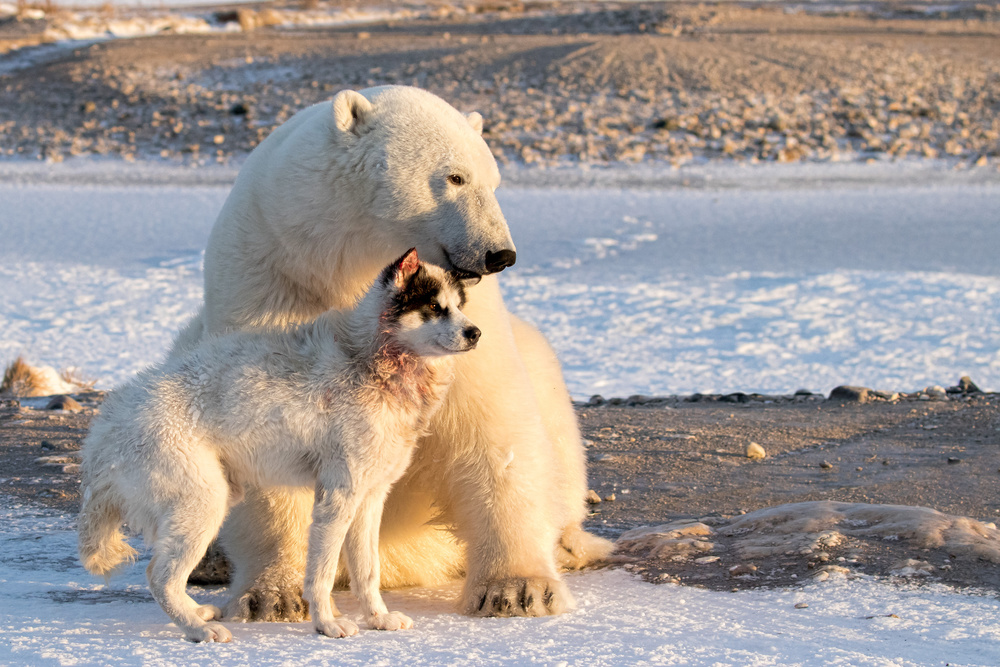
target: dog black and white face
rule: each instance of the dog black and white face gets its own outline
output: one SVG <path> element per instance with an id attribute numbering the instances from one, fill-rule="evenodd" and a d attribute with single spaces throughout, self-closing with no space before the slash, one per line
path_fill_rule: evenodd
<path id="1" fill-rule="evenodd" d="M 385 270 L 382 279 L 390 294 L 386 317 L 393 325 L 396 340 L 420 356 L 439 356 L 474 350 L 482 332 L 460 311 L 465 303 L 465 291 L 463 283 L 439 266 L 419 262 L 416 250 L 412 249 Z"/>

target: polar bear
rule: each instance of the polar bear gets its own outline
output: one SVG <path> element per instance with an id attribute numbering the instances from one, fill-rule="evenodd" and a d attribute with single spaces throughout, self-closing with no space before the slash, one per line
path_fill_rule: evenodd
<path id="1" fill-rule="evenodd" d="M 395 486 L 384 508 L 380 538 L 382 587 L 430 585 L 465 576 L 460 608 L 469 615 L 551 615 L 569 609 L 573 601 L 559 574 L 559 567 L 579 567 L 608 555 L 611 543 L 584 531 L 586 478 L 584 453 L 575 417 L 557 359 L 540 332 L 506 311 L 495 274 L 515 262 L 516 250 L 494 192 L 501 180 L 497 165 L 483 138 L 480 114 L 464 115 L 432 93 L 402 85 L 339 92 L 332 100 L 304 109 L 274 131 L 247 159 L 211 233 L 205 254 L 205 305 L 174 342 L 177 354 L 207 335 L 230 330 L 280 326 L 313 318 L 326 309 L 351 306 L 388 262 L 413 246 L 424 260 L 445 266 L 470 283 L 466 313 L 483 330 L 479 348 L 458 359 L 454 384 L 405 476 Z M 219 538 L 235 569 L 226 615 L 243 620 L 301 620 L 308 614 L 300 598 L 313 492 L 312 488 L 247 488 L 245 502 L 232 510 Z"/>

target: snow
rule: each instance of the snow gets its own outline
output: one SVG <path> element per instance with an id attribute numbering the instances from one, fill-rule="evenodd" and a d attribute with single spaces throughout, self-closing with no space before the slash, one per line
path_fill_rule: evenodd
<path id="1" fill-rule="evenodd" d="M 582 188 L 506 186 L 497 191 L 518 248 L 518 263 L 500 279 L 511 310 L 540 327 L 559 353 L 573 397 L 746 391 L 789 393 L 801 388 L 825 392 L 842 383 L 892 390 L 915 390 L 933 384 L 948 385 L 967 373 L 984 389 L 1000 389 L 1000 267 L 994 256 L 1000 244 L 1000 183 L 953 180 L 914 186 L 894 181 L 858 184 L 865 166 L 856 166 L 854 178 L 834 182 L 761 180 L 715 186 L 611 187 L 599 184 Z M 232 172 L 138 168 L 132 182 L 118 184 L 121 167 L 85 166 L 5 167 L 0 201 L 0 361 L 23 353 L 30 363 L 74 368 L 107 389 L 161 358 L 174 333 L 197 308 L 201 298 L 201 255 L 212 223 L 226 196 Z"/>
<path id="2" fill-rule="evenodd" d="M 573 665 L 895 665 L 993 665 L 1000 636 L 1000 605 L 994 597 L 952 591 L 936 585 L 914 587 L 866 578 L 851 580 L 839 578 L 781 590 L 722 593 L 686 587 L 645 583 L 622 571 L 596 571 L 567 575 L 578 609 L 562 617 L 530 619 L 472 619 L 454 613 L 453 603 L 458 586 L 388 592 L 386 604 L 415 618 L 414 630 L 389 633 L 363 630 L 357 637 L 337 640 L 315 636 L 309 624 L 228 624 L 235 637 L 231 644 L 194 645 L 184 641 L 149 594 L 144 579 L 145 557 L 108 585 L 86 573 L 76 561 L 73 519 L 25 506 L 0 507 L 0 664 L 65 665 L 128 664 L 158 665 L 311 664 L 365 665 Z M 191 594 L 200 601 L 219 604 L 226 591 L 194 587 Z M 342 610 L 360 620 L 356 605 L 347 592 L 336 597 Z"/>
<path id="3" fill-rule="evenodd" d="M 753 170 L 745 180 L 700 180 L 696 188 L 669 179 L 620 188 L 614 179 L 578 188 L 506 186 L 498 192 L 519 249 L 518 264 L 501 276 L 510 308 L 540 326 L 558 349 L 574 396 L 706 391 L 821 389 L 848 382 L 886 388 L 915 388 L 969 374 L 984 388 L 1000 388 L 1000 267 L 994 257 L 1000 242 L 1000 183 L 970 179 L 870 180 L 871 170 L 832 180 L 770 179 Z M 1000 622 L 996 597 L 933 586 L 913 587 L 876 579 L 835 577 L 787 589 L 732 594 L 643 582 L 620 570 L 568 575 L 579 609 L 560 618 L 472 620 L 453 612 L 458 585 L 387 593 L 388 604 L 415 617 L 414 630 L 331 640 L 315 636 L 308 624 L 232 625 L 233 644 L 200 646 L 185 643 L 147 592 L 143 559 L 107 585 L 84 572 L 77 561 L 73 518 L 8 501 L 0 509 L 0 664 L 452 664 L 873 665 L 995 665 Z M 0 174 L 0 361 L 22 353 L 33 363 L 76 368 L 107 389 L 163 356 L 173 333 L 200 304 L 202 249 L 233 172 L 85 162 L 54 166 L 5 164 Z M 225 590 L 194 589 L 198 600 L 220 603 Z M 346 593 L 337 602 L 355 616 L 358 608 Z"/>

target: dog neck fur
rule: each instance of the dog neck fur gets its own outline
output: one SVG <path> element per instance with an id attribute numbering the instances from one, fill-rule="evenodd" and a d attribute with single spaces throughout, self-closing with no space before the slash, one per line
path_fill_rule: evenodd
<path id="1" fill-rule="evenodd" d="M 394 291 L 400 287 L 394 281 L 397 275 L 391 272 L 397 265 L 389 267 L 355 307 L 348 311 L 330 311 L 325 318 L 329 323 L 331 331 L 325 335 L 347 358 L 350 374 L 358 384 L 370 387 L 392 403 L 419 409 L 427 408 L 439 402 L 443 397 L 445 388 L 453 378 L 451 356 L 422 357 L 405 346 L 397 337 L 398 325 L 390 313 Z"/>

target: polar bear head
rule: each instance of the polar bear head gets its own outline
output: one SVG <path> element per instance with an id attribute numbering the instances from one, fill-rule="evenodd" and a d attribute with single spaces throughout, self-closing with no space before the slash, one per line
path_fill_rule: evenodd
<path id="1" fill-rule="evenodd" d="M 345 159 L 347 168 L 364 177 L 352 179 L 353 187 L 361 190 L 350 198 L 361 197 L 379 232 L 396 246 L 385 250 L 395 252 L 399 248 L 416 247 L 422 259 L 448 268 L 464 279 L 499 272 L 514 263 L 517 254 L 510 233 L 494 193 L 501 180 L 496 162 L 482 137 L 482 117 L 477 113 L 464 115 L 437 96 L 419 89 L 405 86 L 385 86 L 357 91 L 345 90 L 336 95 L 332 103 L 332 131 L 336 152 Z"/>

